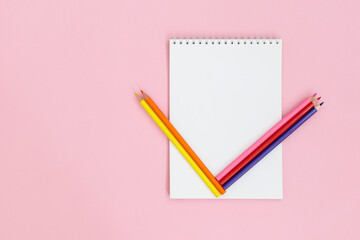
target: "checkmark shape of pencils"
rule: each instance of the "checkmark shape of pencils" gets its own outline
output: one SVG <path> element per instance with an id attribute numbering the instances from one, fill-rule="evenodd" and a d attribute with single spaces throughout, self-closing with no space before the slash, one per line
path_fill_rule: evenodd
<path id="1" fill-rule="evenodd" d="M 321 97 L 315 99 L 316 93 L 312 97 L 307 98 L 296 107 L 246 150 L 215 177 L 208 169 L 162 112 L 148 95 L 141 90 L 142 95 L 135 93 L 138 100 L 141 105 L 183 156 L 216 197 L 218 197 L 226 192 L 227 189 L 249 170 L 254 166 L 283 141 L 319 110 L 323 103 L 317 104 Z"/>

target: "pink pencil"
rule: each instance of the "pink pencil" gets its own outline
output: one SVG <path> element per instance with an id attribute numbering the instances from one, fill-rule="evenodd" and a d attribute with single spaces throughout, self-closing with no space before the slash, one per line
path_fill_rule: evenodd
<path id="1" fill-rule="evenodd" d="M 257 148 L 272 135 L 278 130 L 287 122 L 293 117 L 302 109 L 313 100 L 313 99 L 317 93 L 314 94 L 314 95 L 309 98 L 306 99 L 288 114 L 283 118 L 273 127 L 267 132 L 259 139 L 244 152 L 232 162 L 223 170 L 215 178 L 219 181 L 236 166 L 252 152 Z"/>

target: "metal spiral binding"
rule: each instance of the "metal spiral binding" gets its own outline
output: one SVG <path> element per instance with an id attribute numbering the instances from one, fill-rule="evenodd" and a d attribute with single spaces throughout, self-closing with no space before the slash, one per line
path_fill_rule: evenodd
<path id="1" fill-rule="evenodd" d="M 202 44 L 207 45 L 218 45 L 222 44 L 229 45 L 242 45 L 251 44 L 255 45 L 264 44 L 279 44 L 281 40 L 277 38 L 268 37 L 268 38 L 265 37 L 261 38 L 257 37 L 255 38 L 249 37 L 251 38 L 239 38 L 241 37 L 233 38 L 235 37 L 227 38 L 220 38 L 222 37 L 217 38 L 211 37 L 213 38 L 200 38 L 202 37 L 196 38 L 192 37 L 190 40 L 188 37 L 184 38 L 180 37 L 178 38 L 174 37 L 173 39 L 170 39 L 170 43 L 172 44 L 189 45 L 193 45 L 197 44 L 202 45 Z"/>

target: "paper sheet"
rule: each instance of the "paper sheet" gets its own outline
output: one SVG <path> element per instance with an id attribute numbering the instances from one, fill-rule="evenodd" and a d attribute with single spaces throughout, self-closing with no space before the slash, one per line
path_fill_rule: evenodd
<path id="1" fill-rule="evenodd" d="M 170 40 L 170 119 L 172 123 L 208 168 L 215 176 L 275 124 L 281 117 L 281 80 L 282 40 L 273 41 L 271 45 L 269 40 L 260 40 L 259 44 L 242 41 L 238 45 L 235 40 L 232 45 L 229 40 L 221 40 L 219 45 L 217 39 L 214 44 L 205 44 L 205 40 L 199 41 L 180 44 L 180 40 Z M 282 199 L 282 150 L 279 146 L 268 155 L 235 183 L 227 191 L 220 199 L 229 198 L 252 199 Z M 170 142 L 170 198 L 215 198 L 211 192 L 174 146 Z"/>

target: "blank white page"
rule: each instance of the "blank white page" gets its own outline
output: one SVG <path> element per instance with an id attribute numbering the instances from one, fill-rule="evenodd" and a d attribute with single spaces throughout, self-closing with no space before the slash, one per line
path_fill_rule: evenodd
<path id="1" fill-rule="evenodd" d="M 212 173 L 214 177 L 282 118 L 281 86 L 282 41 L 265 39 L 257 40 L 224 40 L 192 40 L 171 39 L 170 44 L 170 121 Z M 282 199 L 282 150 L 280 145 L 264 158 L 229 188 L 219 199 L 229 198 L 250 199 Z M 175 199 L 184 198 L 216 198 L 174 146 L 170 143 L 170 197 Z"/>

